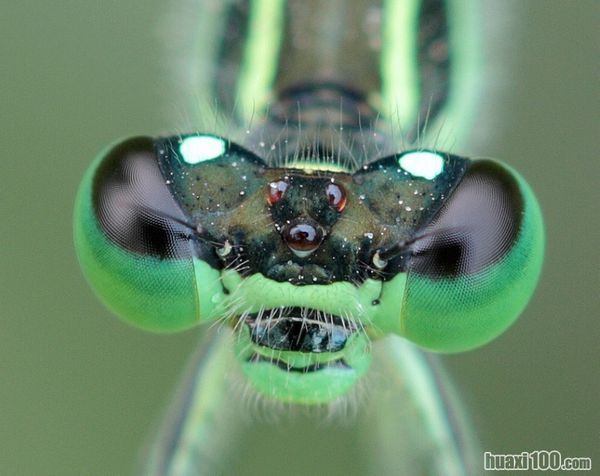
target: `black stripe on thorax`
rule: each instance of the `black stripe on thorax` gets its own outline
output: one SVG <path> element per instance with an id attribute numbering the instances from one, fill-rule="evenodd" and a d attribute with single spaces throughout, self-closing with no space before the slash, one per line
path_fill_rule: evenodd
<path id="1" fill-rule="evenodd" d="M 409 140 L 414 140 L 418 134 L 423 133 L 427 123 L 431 123 L 444 108 L 449 95 L 451 58 L 448 34 L 448 10 L 447 1 L 441 0 L 422 0 L 418 18 L 417 58 L 420 93 L 417 123 L 415 127 L 408 135 Z"/>

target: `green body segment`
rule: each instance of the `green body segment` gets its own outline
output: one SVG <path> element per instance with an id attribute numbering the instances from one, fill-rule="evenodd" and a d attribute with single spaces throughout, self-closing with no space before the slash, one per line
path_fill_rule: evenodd
<path id="1" fill-rule="evenodd" d="M 239 98 L 240 115 L 249 122 L 257 110 L 262 110 L 275 98 L 271 97 L 272 92 L 270 88 L 276 73 L 277 58 L 279 53 L 285 6 L 285 0 L 260 0 L 252 2 L 248 28 L 250 32 L 243 53 L 245 58 L 238 82 L 237 98 Z M 265 17 L 270 20 L 265 22 Z"/>
<path id="2" fill-rule="evenodd" d="M 176 399 L 165 418 L 163 425 L 148 453 L 140 462 L 140 474 L 146 476 L 205 475 L 220 474 L 223 463 L 223 456 L 232 445 L 232 441 L 238 422 L 231 418 L 231 407 L 223 404 L 228 398 L 229 392 L 227 376 L 234 362 L 231 351 L 232 341 L 230 332 L 215 336 L 211 343 L 206 338 L 190 363 L 186 385 L 181 387 Z"/>

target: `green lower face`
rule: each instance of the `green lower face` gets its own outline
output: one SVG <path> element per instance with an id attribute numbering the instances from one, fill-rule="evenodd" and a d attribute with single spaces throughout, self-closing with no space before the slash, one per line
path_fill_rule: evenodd
<path id="1" fill-rule="evenodd" d="M 369 280 L 358 287 L 350 283 L 340 282 L 324 285 L 297 286 L 271 280 L 257 273 L 244 279 L 233 270 L 222 273 L 222 283 L 229 293 L 224 295 L 220 313 L 237 303 L 243 317 L 235 317 L 236 325 L 240 330 L 235 349 L 236 356 L 247 379 L 261 394 L 284 402 L 306 404 L 324 404 L 347 394 L 369 367 L 371 338 L 367 333 L 372 326 L 382 288 L 381 281 Z"/>
<path id="2" fill-rule="evenodd" d="M 245 327 L 237 341 L 235 352 L 245 377 L 261 394 L 284 402 L 304 404 L 324 404 L 346 395 L 368 368 L 371 362 L 370 341 L 364 332 L 357 331 L 350 335 L 341 351 L 316 353 L 312 352 L 301 353 L 294 351 L 282 351 L 258 345 L 252 340 L 250 330 Z"/>

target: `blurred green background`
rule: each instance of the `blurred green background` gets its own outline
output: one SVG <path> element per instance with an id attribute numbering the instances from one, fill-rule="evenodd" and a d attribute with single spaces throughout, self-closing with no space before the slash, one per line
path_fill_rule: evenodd
<path id="1" fill-rule="evenodd" d="M 2 228 L 0 306 L 0 475 L 81 475 L 128 474 L 140 445 L 168 397 L 199 335 L 197 331 L 175 336 L 153 336 L 123 325 L 102 308 L 82 278 L 74 256 L 71 234 L 71 215 L 75 191 L 86 166 L 99 150 L 116 139 L 133 134 L 159 134 L 180 130 L 167 111 L 174 88 L 166 74 L 160 37 L 155 34 L 166 8 L 160 0 L 43 2 L 23 0 L 2 6 L 2 86 L 2 148 L 0 202 Z M 567 456 L 592 456 L 599 465 L 599 342 L 600 332 L 598 226 L 598 132 L 599 114 L 598 57 L 600 5 L 597 1 L 512 1 L 512 17 L 482 20 L 505 22 L 514 29 L 508 57 L 514 64 L 504 80 L 511 82 L 507 101 L 495 104 L 500 121 L 483 121 L 493 128 L 485 146 L 476 146 L 475 153 L 506 159 L 528 177 L 544 208 L 548 236 L 547 259 L 540 287 L 523 317 L 504 336 L 482 349 L 445 359 L 478 425 L 484 449 L 499 453 L 555 448 Z"/>

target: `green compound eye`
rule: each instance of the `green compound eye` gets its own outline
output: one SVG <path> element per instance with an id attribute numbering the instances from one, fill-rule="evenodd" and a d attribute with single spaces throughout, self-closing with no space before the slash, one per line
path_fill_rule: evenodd
<path id="1" fill-rule="evenodd" d="M 463 176 L 429 224 L 421 229 L 411 241 L 407 269 L 406 281 L 398 282 L 404 295 L 401 306 L 399 333 L 421 346 L 435 351 L 450 352 L 462 351 L 482 345 L 499 335 L 516 319 L 527 303 L 536 285 L 542 265 L 544 243 L 542 217 L 538 204 L 528 184 L 515 171 L 497 162 L 483 160 L 471 162 Z M 394 286 L 394 281 L 384 284 L 384 294 L 392 294 L 399 289 L 385 289 Z"/>
<path id="2" fill-rule="evenodd" d="M 185 329 L 216 316 L 216 308 L 224 295 L 219 280 L 218 261 L 213 247 L 205 243 L 192 217 L 186 213 L 185 205 L 177 201 L 173 183 L 184 177 L 194 180 L 205 167 L 218 168 L 221 163 L 236 160 L 237 155 L 222 138 L 204 135 L 154 140 L 147 137 L 131 138 L 113 147 L 94 162 L 86 174 L 78 193 L 74 219 L 75 243 L 82 269 L 103 302 L 114 312 L 129 323 L 154 331 L 175 331 Z M 212 188 L 224 189 L 228 183 L 226 178 L 210 172 Z M 233 203 L 234 199 L 230 200 L 221 193 L 221 199 Z"/>

